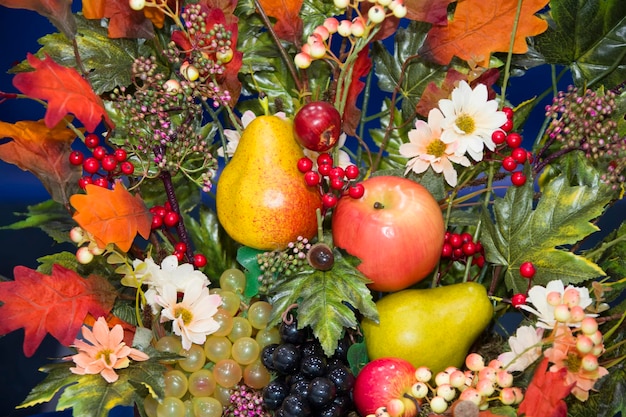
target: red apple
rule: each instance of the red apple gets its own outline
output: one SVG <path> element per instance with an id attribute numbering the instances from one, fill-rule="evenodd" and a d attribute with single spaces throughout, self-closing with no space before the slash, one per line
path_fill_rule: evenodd
<path id="1" fill-rule="evenodd" d="M 360 415 L 365 416 L 369 414 L 374 414 L 379 407 L 386 407 L 391 400 L 398 399 L 404 403 L 404 412 L 398 416 L 405 417 L 413 417 L 417 415 L 417 401 L 404 395 L 410 394 L 412 386 L 416 381 L 415 374 L 416 368 L 409 362 L 399 358 L 388 357 L 374 360 L 365 365 L 357 375 L 353 389 L 353 395 L 354 403 Z"/>
<path id="2" fill-rule="evenodd" d="M 369 288 L 376 291 L 391 292 L 407 288 L 425 278 L 434 268 L 440 259 L 445 233 L 443 216 L 439 204 L 425 187 L 409 179 L 392 176 L 376 176 L 363 181 L 364 193 L 360 199 L 341 198 L 334 211 L 332 218 L 332 230 L 334 244 L 361 260 L 358 268 L 371 282 Z"/>
<path id="3" fill-rule="evenodd" d="M 341 116 L 337 109 L 330 103 L 323 101 L 315 101 L 305 105 L 296 113 L 293 123 L 295 136 L 300 143 L 306 148 L 318 152 L 325 152 L 332 148 L 338 141 L 341 131 Z"/>

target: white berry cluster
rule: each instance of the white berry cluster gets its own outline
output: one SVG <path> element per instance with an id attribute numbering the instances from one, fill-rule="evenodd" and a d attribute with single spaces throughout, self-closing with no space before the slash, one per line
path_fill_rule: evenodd
<path id="1" fill-rule="evenodd" d="M 78 247 L 76 254 L 77 261 L 82 264 L 89 264 L 94 258 L 94 256 L 102 255 L 107 250 L 98 246 L 91 234 L 80 227 L 76 226 L 70 230 L 70 240 L 75 243 Z"/>
<path id="2" fill-rule="evenodd" d="M 330 38 L 334 33 L 344 38 L 348 38 L 353 43 L 358 39 L 367 38 L 373 28 L 383 22 L 385 18 L 392 16 L 399 18 L 406 17 L 407 9 L 402 0 L 366 0 L 373 4 L 367 11 L 367 16 L 360 12 L 359 5 L 364 0 L 334 0 L 335 6 L 340 9 L 352 8 L 357 16 L 352 19 L 346 19 L 340 20 L 334 17 L 327 18 L 322 25 L 318 26 L 308 38 L 307 43 L 302 46 L 301 50 L 294 58 L 295 65 L 302 69 L 308 68 L 313 60 L 325 58 L 337 59 L 330 50 Z"/>

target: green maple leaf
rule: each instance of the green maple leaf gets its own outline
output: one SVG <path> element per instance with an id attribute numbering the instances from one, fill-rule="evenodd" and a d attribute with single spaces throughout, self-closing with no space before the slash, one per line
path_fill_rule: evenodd
<path id="1" fill-rule="evenodd" d="M 350 263 L 351 259 L 342 256 L 338 251 L 334 251 L 335 261 L 333 268 L 328 271 L 308 270 L 282 280 L 277 285 L 271 302 L 274 307 L 272 323 L 277 322 L 281 314 L 292 305 L 297 303 L 298 328 L 310 327 L 323 348 L 326 355 L 330 356 L 334 353 L 343 334 L 345 328 L 356 328 L 359 323 L 355 310 L 359 311 L 362 315 L 376 321 L 378 320 L 378 314 L 370 292 L 366 285 L 369 281 Z"/>
<path id="2" fill-rule="evenodd" d="M 626 33 L 623 29 L 626 24 L 626 3 L 622 0 L 552 0 L 550 4 L 549 16 L 553 21 L 555 27 L 536 37 L 537 49 L 542 53 L 549 64 L 558 64 L 570 66 L 575 84 L 579 86 L 589 85 L 602 79 L 604 85 L 614 86 L 626 79 L 626 50 L 623 46 L 626 42 Z"/>
<path id="3" fill-rule="evenodd" d="M 559 279 L 566 283 L 579 283 L 605 274 L 601 268 L 590 260 L 566 250 L 565 246 L 575 244 L 587 236 L 599 230 L 591 221 L 600 216 L 610 200 L 610 196 L 605 187 L 570 186 L 565 176 L 561 175 L 546 184 L 537 205 L 533 209 L 533 194 L 532 181 L 527 181 L 526 185 L 521 187 L 510 187 L 504 197 L 496 199 L 493 206 L 493 221 L 488 212 L 483 212 L 482 221 L 484 227 L 481 239 L 486 250 L 486 257 L 489 262 L 507 267 L 505 279 L 507 289 L 516 292 L 527 292 L 528 281 L 520 276 L 519 267 L 523 262 L 530 261 L 535 265 L 537 272 L 533 279 L 533 284 L 544 285 L 553 280 Z"/>

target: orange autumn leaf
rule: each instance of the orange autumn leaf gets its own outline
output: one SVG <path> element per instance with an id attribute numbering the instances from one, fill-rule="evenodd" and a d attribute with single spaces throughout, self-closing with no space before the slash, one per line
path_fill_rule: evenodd
<path id="1" fill-rule="evenodd" d="M 90 184 L 86 186 L 86 194 L 75 194 L 70 199 L 70 203 L 77 210 L 73 218 L 81 227 L 92 235 L 98 245 L 103 248 L 110 244 L 116 244 L 122 251 L 127 252 L 130 248 L 137 234 L 147 239 L 151 229 L 151 215 L 140 196 L 133 196 L 119 181 L 114 184 L 113 190 Z"/>
<path id="2" fill-rule="evenodd" d="M 304 0 L 258 0 L 261 6 L 267 15 L 276 19 L 276 22 L 273 28 L 279 38 L 294 43 L 298 44 L 303 32 L 303 22 L 299 15 Z"/>
<path id="3" fill-rule="evenodd" d="M 0 308 L 0 335 L 4 335 L 21 328 L 25 331 L 23 346 L 24 353 L 28 358 L 33 355 L 46 335 L 50 334 L 66 347 L 72 344 L 88 314 L 98 317 L 105 315 L 112 309 L 116 296 L 115 289 L 105 278 L 93 275 L 85 279 L 73 271 L 55 264 L 50 275 L 46 275 L 21 265 L 14 268 L 14 281 L 0 282 L 0 300 L 3 304 Z"/>
<path id="4" fill-rule="evenodd" d="M 48 56 L 41 60 L 34 55 L 29 53 L 27 57 L 28 63 L 36 70 L 29 72 L 18 73 L 13 80 L 13 85 L 24 94 L 47 101 L 48 105 L 44 120 L 49 128 L 56 126 L 66 115 L 70 113 L 76 116 L 88 131 L 95 131 L 102 118 L 110 127 L 114 126 L 107 113 L 100 97 L 96 95 L 91 86 L 75 69 L 61 66 Z"/>
<path id="5" fill-rule="evenodd" d="M 38 178 L 54 200 L 66 206 L 70 195 L 76 191 L 78 181 L 82 174 L 82 168 L 69 164 L 69 156 L 72 150 L 70 146 L 77 134 L 66 126 L 65 119 L 51 129 L 47 127 L 43 120 L 39 121 L 20 121 L 14 124 L 0 121 L 0 139 L 11 138 L 12 140 L 0 143 L 0 159 L 32 173 Z"/>
<path id="6" fill-rule="evenodd" d="M 549 359 L 545 357 L 538 366 L 519 406 L 518 411 L 518 415 L 524 415 L 527 417 L 567 417 L 567 405 L 564 400 L 569 394 L 575 384 L 565 385 L 565 376 L 567 373 L 567 368 L 562 368 L 556 372 L 552 372 L 548 370 Z"/>
<path id="7" fill-rule="evenodd" d="M 421 56 L 442 65 L 448 65 L 455 55 L 466 61 L 471 61 L 482 67 L 488 67 L 490 57 L 493 52 L 507 52 L 509 49 L 511 34 L 513 30 L 518 0 L 458 0 L 453 19 L 445 26 L 433 26 L 429 32 L 426 40 L 420 51 Z M 513 47 L 513 53 L 520 54 L 527 52 L 528 48 L 525 38 L 537 35 L 545 31 L 548 26 L 547 22 L 534 14 L 540 10 L 547 4 L 549 0 L 524 0 L 521 11 Z"/>

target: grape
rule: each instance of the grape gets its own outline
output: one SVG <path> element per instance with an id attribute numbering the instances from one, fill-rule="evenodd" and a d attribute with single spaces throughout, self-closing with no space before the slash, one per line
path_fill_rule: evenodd
<path id="1" fill-rule="evenodd" d="M 326 362 L 324 357 L 319 355 L 307 355 L 302 358 L 300 366 L 300 371 L 309 378 L 313 378 L 317 377 L 322 376 L 326 373 Z"/>
<path id="2" fill-rule="evenodd" d="M 237 384 L 241 380 L 243 372 L 240 365 L 236 361 L 232 359 L 223 359 L 215 364 L 213 368 L 213 372 L 216 382 L 221 386 L 225 388 L 231 388 Z"/>
<path id="3" fill-rule="evenodd" d="M 272 355 L 272 359 L 275 371 L 285 374 L 290 374 L 294 373 L 298 370 L 300 362 L 300 352 L 296 346 L 290 343 L 283 343 L 276 347 Z"/>
<path id="4" fill-rule="evenodd" d="M 243 271 L 235 268 L 231 268 L 225 270 L 221 275 L 219 279 L 219 284 L 221 289 L 234 292 L 240 294 L 244 292 L 246 285 L 246 277 Z"/>
<path id="5" fill-rule="evenodd" d="M 339 395 L 344 394 L 348 394 L 352 390 L 355 381 L 355 377 L 347 366 L 340 365 L 342 366 L 337 366 L 329 370 L 326 377 L 334 383 L 337 389 L 337 392 Z"/>
<path id="6" fill-rule="evenodd" d="M 230 332 L 227 336 L 233 342 L 240 338 L 245 337 L 250 337 L 252 334 L 252 327 L 247 319 L 243 317 L 233 317 L 233 324 L 232 328 Z"/>
<path id="7" fill-rule="evenodd" d="M 185 358 L 178 361 L 179 366 L 185 371 L 190 372 L 197 371 L 203 367 L 206 361 L 206 357 L 202 346 L 193 343 L 189 350 L 180 349 L 182 350 L 178 353 Z"/>
<path id="8" fill-rule="evenodd" d="M 298 329 L 296 320 L 294 320 L 290 323 L 282 322 L 279 327 L 279 331 L 283 342 L 298 345 L 305 342 L 306 338 L 306 331 L 303 329 Z"/>
<path id="9" fill-rule="evenodd" d="M 182 400 L 178 398 L 174 397 L 165 397 L 163 401 L 158 404 L 156 409 L 157 413 L 157 417 L 184 417 L 186 408 Z"/>
<path id="10" fill-rule="evenodd" d="M 277 327 L 267 327 L 258 331 L 255 337 L 261 348 L 271 344 L 277 344 L 281 341 L 279 332 Z"/>
<path id="11" fill-rule="evenodd" d="M 336 388 L 334 384 L 330 379 L 323 377 L 316 377 L 310 382 L 308 394 L 306 398 L 312 406 L 319 409 L 331 403 L 336 396 Z"/>
<path id="12" fill-rule="evenodd" d="M 259 360 L 258 360 L 250 364 L 245 367 L 243 373 L 243 380 L 246 385 L 254 389 L 261 389 L 269 383 L 271 379 L 271 375 L 267 369 L 263 365 Z"/>
<path id="13" fill-rule="evenodd" d="M 166 397 L 174 397 L 179 398 L 183 397 L 186 393 L 188 388 L 188 382 L 187 377 L 182 371 L 178 370 L 171 370 L 164 373 L 164 393 Z"/>
<path id="14" fill-rule="evenodd" d="M 270 410 L 276 411 L 282 404 L 284 400 L 287 396 L 289 392 L 288 387 L 282 379 L 275 379 L 268 384 L 262 391 L 264 405 Z"/>
<path id="15" fill-rule="evenodd" d="M 303 398 L 297 395 L 293 395 L 289 394 L 284 400 L 282 406 L 285 416 L 290 416 L 305 417 L 311 415 L 311 409 L 307 401 Z"/>
<path id="16" fill-rule="evenodd" d="M 144 399 L 143 405 L 145 413 L 148 417 L 156 417 L 157 413 L 156 408 L 157 410 L 158 400 L 153 397 L 151 396 L 153 395 L 148 394 Z"/>
<path id="17" fill-rule="evenodd" d="M 238 294 L 234 292 L 220 289 L 213 290 L 222 297 L 222 303 L 221 308 L 225 309 L 231 316 L 235 316 L 238 312 L 240 308 L 241 304 L 241 299 Z"/>
<path id="18" fill-rule="evenodd" d="M 229 388 L 224 387 L 219 384 L 218 383 L 212 397 L 216 398 L 223 406 L 228 406 L 230 403 L 231 389 Z"/>
<path id="19" fill-rule="evenodd" d="M 323 350 L 321 346 L 317 340 L 313 340 L 311 341 L 307 341 L 303 343 L 300 347 L 301 352 L 303 356 L 323 356 L 324 354 Z"/>
<path id="20" fill-rule="evenodd" d="M 248 319 L 253 327 L 256 329 L 262 329 L 266 328 L 271 316 L 272 310 L 272 305 L 265 301 L 257 301 L 250 306 L 248 310 Z"/>
<path id="21" fill-rule="evenodd" d="M 190 374 L 188 380 L 188 387 L 189 393 L 195 397 L 208 397 L 214 392 L 216 384 L 215 378 L 212 371 L 205 369 L 201 369 Z"/>
<path id="22" fill-rule="evenodd" d="M 316 417 L 340 417 L 343 415 L 343 411 L 339 405 L 334 403 L 331 403 L 325 407 L 321 410 L 319 412 Z"/>
<path id="23" fill-rule="evenodd" d="M 309 389 L 310 381 L 307 379 L 300 379 L 295 382 L 291 382 L 289 394 L 298 395 L 302 397 L 302 398 L 306 398 L 307 397 L 309 393 Z"/>
<path id="24" fill-rule="evenodd" d="M 234 341 L 232 348 L 232 358 L 242 365 L 248 365 L 252 363 L 258 359 L 260 352 L 260 348 L 256 340 L 250 337 L 241 337 Z"/>
<path id="25" fill-rule="evenodd" d="M 161 338 L 156 342 L 155 347 L 158 351 L 163 352 L 170 353 L 174 353 L 178 354 L 182 347 L 182 343 L 179 337 L 171 336 L 166 336 Z"/>
<path id="26" fill-rule="evenodd" d="M 211 397 L 197 397 L 192 399 L 193 411 L 195 417 L 221 417 L 222 415 L 223 407 L 219 400 L 215 398 Z"/>
<path id="27" fill-rule="evenodd" d="M 218 322 L 220 326 L 218 330 L 211 334 L 218 336 L 227 336 L 231 331 L 233 327 L 233 319 L 234 321 L 233 315 L 226 310 L 220 307 L 217 311 L 213 318 L 214 320 Z"/>
<path id="28" fill-rule="evenodd" d="M 271 371 L 275 370 L 274 366 L 273 357 L 273 352 L 279 345 L 276 343 L 265 346 L 262 350 L 261 353 L 261 358 L 260 356 L 261 361 L 266 368 Z"/>
<path id="29" fill-rule="evenodd" d="M 208 336 L 205 342 L 204 347 L 204 351 L 207 358 L 210 362 L 216 363 L 223 359 L 227 359 L 231 357 L 231 353 L 232 343 L 226 336 L 217 336 L 214 334 Z"/>

